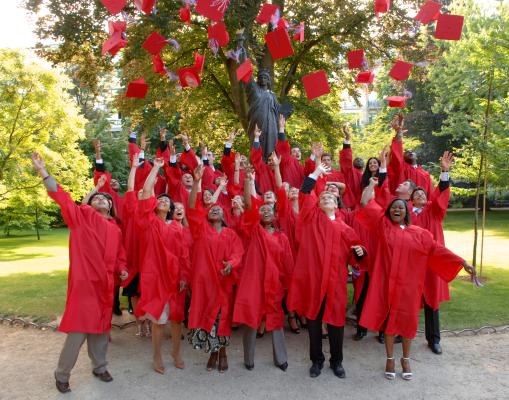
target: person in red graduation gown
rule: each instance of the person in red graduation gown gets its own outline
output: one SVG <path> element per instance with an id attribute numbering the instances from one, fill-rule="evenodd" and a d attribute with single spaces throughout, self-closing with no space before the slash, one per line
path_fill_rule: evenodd
<path id="1" fill-rule="evenodd" d="M 276 145 L 276 152 L 281 159 L 280 166 L 281 175 L 284 182 L 288 182 L 291 187 L 300 188 L 304 179 L 304 167 L 300 162 L 301 153 L 299 148 L 291 149 L 285 134 L 286 120 L 284 116 L 280 113 L 278 124 L 279 129 L 278 138 Z"/>
<path id="2" fill-rule="evenodd" d="M 396 133 L 391 145 L 391 155 L 388 167 L 389 183 L 391 193 L 395 193 L 400 183 L 406 180 L 411 180 L 418 186 L 423 187 L 427 193 L 432 193 L 433 188 L 430 174 L 417 163 L 417 156 L 415 152 L 409 149 L 403 150 L 404 119 L 402 115 L 398 115 L 393 120 L 391 124 Z"/>
<path id="3" fill-rule="evenodd" d="M 276 188 L 274 172 L 274 166 L 272 162 L 272 157 L 267 157 L 267 164 L 263 160 L 263 152 L 260 143 L 260 139 L 262 132 L 256 125 L 253 133 L 254 139 L 251 151 L 251 157 L 250 155 L 251 162 L 256 172 L 256 183 L 258 188 L 261 193 L 264 193 L 269 191 L 274 193 Z"/>
<path id="4" fill-rule="evenodd" d="M 159 170 L 164 166 L 164 159 L 157 158 L 143 188 L 143 192 L 138 205 L 137 216 L 137 224 L 141 241 L 140 291 L 141 297 L 134 314 L 141 319 L 148 319 L 152 321 L 153 369 L 157 372 L 163 374 L 165 369 L 161 353 L 164 326 L 169 320 L 173 347 L 172 354 L 175 366 L 181 369 L 185 367 L 180 354 L 181 324 L 184 318 L 185 289 L 188 281 L 189 267 L 189 250 L 186 245 L 181 230 L 176 224 L 171 223 L 171 209 L 173 205 L 170 198 L 165 193 L 155 199 L 153 191 Z"/>
<path id="5" fill-rule="evenodd" d="M 106 356 L 111 326 L 114 284 L 117 274 L 123 282 L 129 277 L 125 265 L 125 254 L 122 242 L 122 234 L 114 219 L 115 215 L 111 197 L 107 193 L 95 192 L 90 196 L 89 205 L 76 205 L 70 195 L 59 186 L 46 170 L 44 160 L 36 152 L 32 156 L 33 166 L 41 177 L 50 197 L 59 205 L 64 220 L 70 230 L 69 247 L 69 256 L 70 260 L 66 306 L 58 330 L 67 334 L 55 374 L 56 388 L 63 393 L 70 391 L 69 380 L 71 371 L 77 360 L 81 346 L 87 341 L 88 353 L 93 365 L 93 374 L 105 383 L 113 380 L 106 368 Z"/>
<path id="6" fill-rule="evenodd" d="M 176 152 L 173 140 L 169 140 L 168 144 L 165 142 L 161 142 L 160 147 L 168 148 L 171 157 L 164 167 L 164 172 L 167 182 L 168 193 L 173 201 L 182 203 L 187 206 L 190 192 L 193 180 L 191 172 L 189 170 L 183 171 L 178 165 Z M 191 151 L 188 142 L 185 151 Z"/>
<path id="7" fill-rule="evenodd" d="M 410 199 L 412 203 L 411 217 L 414 224 L 430 231 L 436 241 L 442 245 L 445 245 L 443 230 L 443 220 L 446 214 L 450 197 L 449 180 L 449 170 L 453 160 L 452 154 L 446 151 L 440 159 L 441 170 L 440 181 L 435 193 L 432 197 L 433 201 L 429 201 L 426 191 L 422 188 L 418 187 L 413 191 Z M 427 269 L 426 274 L 423 293 L 424 303 L 425 327 L 425 334 L 428 346 L 435 354 L 442 354 L 442 349 L 440 342 L 439 309 L 440 302 L 450 300 L 448 284 L 430 269 Z"/>
<path id="8" fill-rule="evenodd" d="M 374 200 L 370 201 L 367 206 L 359 211 L 356 216 L 363 225 L 379 236 L 375 262 L 362 316 L 360 321 L 361 325 L 371 330 L 383 330 L 385 334 L 385 342 L 387 357 L 385 376 L 389 379 L 395 379 L 395 364 L 393 355 L 394 335 L 402 335 L 403 356 L 401 363 L 403 371 L 402 375 L 403 379 L 412 379 L 410 364 L 410 356 L 411 342 L 417 331 L 419 311 L 427 269 L 431 269 L 445 281 L 450 282 L 463 267 L 467 272 L 472 273 L 472 269 L 465 260 L 453 253 L 435 240 L 430 232 L 411 224 L 407 202 L 400 199 L 394 199 L 385 210 Z"/>
<path id="9" fill-rule="evenodd" d="M 299 247 L 287 301 L 288 309 L 294 310 L 300 315 L 304 315 L 308 322 L 308 329 L 310 340 L 310 356 L 312 363 L 310 370 L 311 378 L 320 375 L 325 360 L 322 350 L 322 321 L 327 323 L 331 355 L 330 366 L 337 377 L 344 378 L 342 347 L 347 299 L 347 264 L 354 265 L 364 256 L 364 251 L 355 232 L 340 219 L 335 217 L 335 211 L 338 206 L 335 195 L 326 191 L 322 192 L 318 199 L 312 192 L 318 178 L 331 170 L 321 163 L 312 175 L 305 179 L 301 188 L 298 224 Z"/>
<path id="10" fill-rule="evenodd" d="M 219 205 L 214 205 L 208 210 L 197 206 L 197 197 L 200 181 L 203 175 L 203 165 L 199 165 L 194 172 L 194 180 L 189 199 L 187 214 L 189 226 L 193 240 L 191 279 L 191 289 L 192 293 L 188 319 L 188 327 L 191 331 L 187 337 L 194 348 L 203 349 L 210 354 L 207 366 L 207 371 L 217 367 L 220 373 L 228 369 L 226 350 L 231 332 L 231 328 L 234 299 L 234 286 L 237 281 L 239 269 L 244 251 L 241 240 L 233 230 L 225 226 L 223 211 Z"/>
<path id="11" fill-rule="evenodd" d="M 288 361 L 283 329 L 284 321 L 284 313 L 282 305 L 283 298 L 289 282 L 293 268 L 293 259 L 289 241 L 285 234 L 276 229 L 274 207 L 267 205 L 259 205 L 257 200 L 252 201 L 250 181 L 254 179 L 254 173 L 247 172 L 245 179 L 244 190 L 246 202 L 246 210 L 243 215 L 242 228 L 248 241 L 238 284 L 233 317 L 233 323 L 245 324 L 243 339 L 245 367 L 249 370 L 254 369 L 254 359 L 257 330 L 263 319 L 265 323 L 265 330 L 272 332 L 273 353 L 275 365 L 285 372 L 288 366 Z"/>
<path id="12" fill-rule="evenodd" d="M 246 156 L 239 153 L 234 153 L 232 149 L 235 138 L 240 132 L 236 130 L 231 132 L 228 141 L 226 142 L 221 160 L 221 168 L 226 175 L 229 182 L 235 184 L 234 190 L 230 189 L 228 191 L 234 196 L 242 193 L 243 183 L 245 174 L 244 169 L 247 165 L 247 160 Z"/>
<path id="13" fill-rule="evenodd" d="M 343 201 L 346 208 L 354 209 L 358 207 L 359 205 L 362 192 L 362 170 L 355 167 L 354 164 L 351 145 L 351 128 L 348 126 L 344 126 L 343 129 L 345 136 L 343 148 L 340 152 L 339 158 L 340 162 L 340 167 L 345 179 L 345 183 L 348 188 L 348 192 L 344 196 Z"/>

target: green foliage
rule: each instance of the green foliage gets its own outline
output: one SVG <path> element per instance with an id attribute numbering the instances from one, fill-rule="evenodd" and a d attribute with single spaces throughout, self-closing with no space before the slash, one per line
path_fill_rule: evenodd
<path id="1" fill-rule="evenodd" d="M 50 207 L 51 201 L 47 196 L 39 178 L 35 176 L 31 164 L 30 156 L 33 151 L 40 152 L 46 159 L 50 173 L 54 175 L 62 186 L 70 190 L 74 196 L 82 196 L 87 190 L 87 171 L 90 165 L 78 146 L 78 140 L 83 138 L 83 128 L 84 122 L 77 109 L 66 93 L 69 83 L 62 75 L 26 60 L 23 54 L 8 50 L 0 50 L 0 139 L 0 210 L 3 215 L 8 213 L 2 210 L 9 208 L 21 213 L 10 221 L 11 226 L 27 227 L 35 219 L 25 213 L 33 213 L 36 207 L 40 210 Z M 6 214 L 2 216 L 3 223 L 10 217 Z"/>

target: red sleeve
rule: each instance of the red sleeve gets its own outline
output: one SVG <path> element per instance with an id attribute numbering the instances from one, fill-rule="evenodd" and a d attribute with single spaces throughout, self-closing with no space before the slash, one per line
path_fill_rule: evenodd
<path id="1" fill-rule="evenodd" d="M 286 190 L 283 188 L 285 187 L 281 187 L 276 190 L 276 196 L 277 200 L 276 205 L 277 213 L 279 217 L 284 217 L 288 214 L 289 202 L 287 197 Z"/>
<path id="2" fill-rule="evenodd" d="M 388 183 L 386 178 L 385 181 L 382 183 L 382 187 L 376 186 L 375 189 L 375 201 L 379 204 L 381 208 L 385 210 L 389 205 L 393 198 L 393 197 L 389 191 L 389 188 Z"/>
<path id="3" fill-rule="evenodd" d="M 288 290 L 293 274 L 294 266 L 294 262 L 292 250 L 287 236 L 283 233 L 280 234 L 281 252 L 281 257 L 280 264 L 282 267 L 280 271 L 280 276 L 284 286 L 284 290 Z"/>
<path id="4" fill-rule="evenodd" d="M 249 238 L 254 228 L 260 223 L 259 209 L 256 204 L 256 205 L 250 209 L 246 209 L 244 213 L 242 214 L 240 227 L 242 234 Z"/>
<path id="5" fill-rule="evenodd" d="M 359 223 L 367 229 L 371 231 L 375 231 L 380 223 L 384 217 L 385 210 L 374 200 L 371 200 L 365 207 L 356 212 L 355 217 Z"/>
<path id="6" fill-rule="evenodd" d="M 206 234 L 206 224 L 208 223 L 206 219 L 206 210 L 202 208 L 187 208 L 186 212 L 186 216 L 189 226 L 190 231 L 193 239 L 198 239 Z"/>
<path id="7" fill-rule="evenodd" d="M 354 201 L 358 200 L 358 194 L 361 190 L 360 185 L 359 186 L 360 181 L 354 177 L 354 171 L 352 163 L 353 158 L 351 146 L 341 150 L 339 154 L 340 160 L 340 169 L 343 174 L 347 188 L 352 194 Z"/>
<path id="8" fill-rule="evenodd" d="M 136 154 L 137 154 L 141 151 L 137 144 L 129 142 L 128 145 L 129 156 L 130 162 L 130 166 L 132 166 L 133 159 L 135 155 Z"/>
<path id="9" fill-rule="evenodd" d="M 403 142 L 395 139 L 397 138 L 393 138 L 390 150 L 391 150 L 390 159 L 389 163 L 387 167 L 388 169 L 389 189 L 391 193 L 394 193 L 400 183 L 404 182 L 403 162 Z"/>
<path id="10" fill-rule="evenodd" d="M 137 191 L 143 188 L 145 182 L 152 168 L 152 165 L 146 160 L 138 167 L 135 178 L 135 191 Z"/>
<path id="11" fill-rule="evenodd" d="M 139 200 L 138 204 L 137 213 L 137 217 L 136 224 L 140 230 L 146 230 L 152 225 L 153 221 L 156 217 L 155 216 L 154 210 L 157 204 L 157 199 L 153 196 L 147 199 Z"/>
<path id="12" fill-rule="evenodd" d="M 323 176 L 323 175 L 319 177 L 314 188 L 315 193 L 318 195 L 324 191 L 326 190 L 326 184 L 327 180 L 326 176 Z"/>
<path id="13" fill-rule="evenodd" d="M 110 173 L 101 171 L 94 169 L 94 185 L 97 185 L 97 183 L 100 177 L 104 175 L 106 176 L 106 181 L 104 185 L 101 189 L 101 191 L 108 193 L 112 192 L 111 186 L 110 188 L 111 175 Z"/>
<path id="14" fill-rule="evenodd" d="M 182 174 L 179 168 L 175 166 L 170 166 L 166 163 L 163 170 L 167 181 L 168 193 L 172 199 L 177 198 L 177 194 L 179 193 L 182 183 L 181 178 L 182 180 Z"/>
<path id="15" fill-rule="evenodd" d="M 216 191 L 217 187 L 214 182 L 215 180 L 215 176 L 214 172 L 211 167 L 207 165 L 208 166 L 204 166 L 204 171 L 202 179 L 202 188 L 205 189 L 212 189 Z"/>
<path id="16" fill-rule="evenodd" d="M 316 167 L 316 162 L 312 160 L 310 159 L 312 158 L 308 158 L 305 162 L 304 172 L 304 176 L 307 176 L 315 171 Z"/>
<path id="17" fill-rule="evenodd" d="M 452 281 L 463 268 L 463 259 L 452 252 L 442 245 L 435 241 L 433 241 L 433 245 L 428 257 L 428 267 L 432 269 L 437 275 L 445 281 L 448 282 Z"/>
<path id="18" fill-rule="evenodd" d="M 317 198 L 313 191 L 309 194 L 301 192 L 299 194 L 299 219 L 303 222 L 309 220 L 313 215 L 316 210 L 317 202 Z"/>
<path id="19" fill-rule="evenodd" d="M 185 236 L 188 232 L 184 228 L 181 233 L 181 242 L 179 247 L 180 249 L 179 259 L 180 265 L 180 280 L 185 281 L 183 282 L 190 283 L 191 267 L 190 256 L 189 251 L 190 253 L 190 247 L 188 241 Z"/>
<path id="20" fill-rule="evenodd" d="M 449 203 L 450 197 L 450 188 L 446 188 L 444 191 L 440 192 L 439 188 L 437 187 L 433 196 L 432 205 L 431 203 L 432 210 L 432 214 L 442 222 L 445 217 Z"/>
<path id="21" fill-rule="evenodd" d="M 181 164 L 186 166 L 190 171 L 194 171 L 198 164 L 194 150 L 192 148 L 188 151 L 184 151 L 181 155 L 180 160 L 179 160 Z"/>
<path id="22" fill-rule="evenodd" d="M 240 268 L 244 252 L 244 248 L 243 247 L 242 242 L 239 237 L 234 231 L 230 229 L 231 234 L 230 241 L 230 253 L 229 257 L 226 261 L 231 265 L 232 265 L 232 269 L 236 271 Z"/>
<path id="23" fill-rule="evenodd" d="M 235 165 L 235 155 L 233 151 L 230 151 L 230 155 L 228 156 L 227 156 L 223 153 L 221 160 L 221 167 L 223 171 L 227 176 L 229 181 L 233 182 Z"/>
<path id="24" fill-rule="evenodd" d="M 126 255 L 124 247 L 122 243 L 122 235 L 120 231 L 119 232 L 119 244 L 116 257 L 116 263 L 115 270 L 116 268 L 116 273 L 119 274 L 124 271 L 128 272 L 126 265 Z M 126 280 L 124 281 L 120 281 L 120 286 L 125 287 L 129 281 L 130 280 Z"/>
<path id="25" fill-rule="evenodd" d="M 156 157 L 159 158 L 163 158 L 166 164 L 169 161 L 171 157 L 170 152 L 168 147 L 163 151 L 162 152 L 159 146 L 156 151 Z"/>
<path id="26" fill-rule="evenodd" d="M 263 170 L 262 150 L 261 147 L 257 148 L 253 147 L 251 147 L 250 155 L 250 159 L 253 166 L 256 172 L 256 174 L 262 174 Z"/>
<path id="27" fill-rule="evenodd" d="M 240 185 L 236 185 L 233 183 L 234 182 L 229 180 L 227 186 L 227 191 L 230 198 L 232 198 L 237 195 L 241 195 L 242 197 L 243 191 Z"/>
<path id="28" fill-rule="evenodd" d="M 49 197 L 53 199 L 60 207 L 62 216 L 67 226 L 71 229 L 77 227 L 80 223 L 82 219 L 82 211 L 78 205 L 73 201 L 69 193 L 62 189 L 59 184 L 56 192 L 48 192 Z"/>
<path id="29" fill-rule="evenodd" d="M 131 191 L 125 193 L 124 197 L 123 208 L 123 213 L 124 215 L 129 217 L 133 216 L 136 210 L 137 204 L 138 203 L 137 192 Z"/>

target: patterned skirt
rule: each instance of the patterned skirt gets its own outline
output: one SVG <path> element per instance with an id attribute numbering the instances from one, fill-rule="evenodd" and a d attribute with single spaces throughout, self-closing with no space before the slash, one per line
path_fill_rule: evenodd
<path id="1" fill-rule="evenodd" d="M 188 342 L 192 345 L 194 349 L 204 350 L 206 353 L 217 352 L 223 347 L 227 347 L 230 343 L 230 336 L 217 336 L 216 332 L 217 332 L 219 324 L 220 314 L 219 313 L 213 326 L 210 333 L 202 329 L 193 329 L 189 331 L 187 335 L 188 339 Z"/>

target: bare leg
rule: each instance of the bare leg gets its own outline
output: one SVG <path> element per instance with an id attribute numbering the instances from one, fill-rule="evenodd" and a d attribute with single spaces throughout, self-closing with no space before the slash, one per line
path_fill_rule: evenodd
<path id="1" fill-rule="evenodd" d="M 171 354 L 174 360 L 174 364 L 176 368 L 180 369 L 184 369 L 185 367 L 184 361 L 182 360 L 181 353 L 181 343 L 182 325 L 181 323 L 170 321 L 170 329 L 172 345 L 172 352 Z"/>
<path id="2" fill-rule="evenodd" d="M 162 361 L 161 348 L 163 335 L 164 325 L 154 324 L 153 325 L 152 341 L 153 351 L 153 367 L 156 372 L 163 374 L 165 370 L 163 360 Z"/>
<path id="3" fill-rule="evenodd" d="M 411 347 L 412 339 L 402 337 L 403 358 L 401 360 L 402 369 L 403 371 L 403 375 L 402 373 L 403 378 L 408 380 L 412 378 L 412 374 L 410 364 L 410 351 Z"/>
<path id="4" fill-rule="evenodd" d="M 385 345 L 387 357 L 386 364 L 385 375 L 387 379 L 394 379 L 395 375 L 395 362 L 393 353 L 394 343 L 394 335 L 392 335 L 384 334 L 385 338 Z"/>

